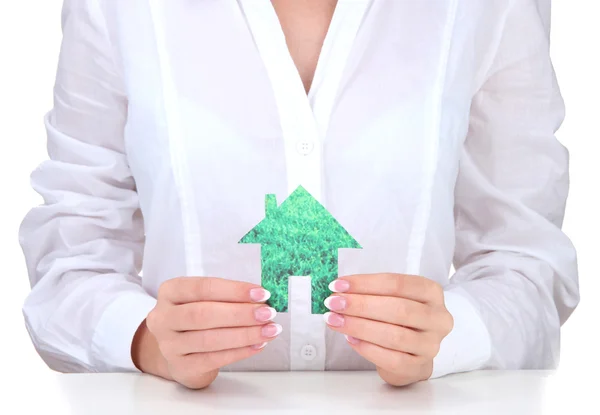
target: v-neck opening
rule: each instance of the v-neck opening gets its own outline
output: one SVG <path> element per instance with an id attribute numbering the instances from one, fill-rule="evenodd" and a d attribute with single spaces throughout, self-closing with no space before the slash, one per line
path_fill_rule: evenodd
<path id="1" fill-rule="evenodd" d="M 327 26 L 326 32 L 318 52 L 317 61 L 311 76 L 308 90 L 304 88 L 305 94 L 309 99 L 313 94 L 313 86 L 315 83 L 320 66 L 323 66 L 322 60 L 326 50 L 331 48 L 331 37 L 333 37 L 332 30 L 335 26 L 334 26 L 339 18 L 340 13 L 340 4 L 344 0 L 336 0 L 336 3 L 334 7 L 333 12 Z M 277 13 L 277 9 L 273 4 L 272 0 L 265 1 L 273 10 L 278 22 L 281 33 L 286 41 L 287 46 L 287 38 L 281 19 Z M 295 66 L 303 85 L 304 86 L 304 81 L 300 72 L 300 70 L 294 61 L 295 60 L 288 45 L 287 51 Z"/>
<path id="2" fill-rule="evenodd" d="M 277 59 L 289 61 L 287 67 L 291 61 L 294 70 L 293 74 L 294 82 L 289 76 L 289 81 L 296 85 L 300 84 L 303 95 L 312 112 L 314 103 L 321 87 L 325 82 L 332 80 L 327 74 L 333 72 L 326 69 L 333 58 L 338 59 L 335 83 L 337 88 L 350 54 L 357 33 L 368 4 L 371 0 L 338 0 L 327 29 L 319 54 L 309 89 L 306 91 L 300 72 L 295 63 L 287 43 L 287 39 L 275 7 L 270 0 L 259 1 L 253 0 L 237 0 L 238 5 L 244 14 L 256 45 L 263 59 L 263 63 L 267 66 L 266 57 L 261 48 L 261 40 L 269 41 L 271 48 L 276 43 L 283 44 L 285 48 L 279 47 L 281 53 Z M 263 32 L 272 31 L 270 40 L 265 36 L 260 36 L 257 31 Z M 348 7 L 361 6 L 361 10 L 352 10 L 356 13 L 349 13 Z M 258 26 L 258 16 L 262 25 L 268 28 Z M 338 39 L 345 36 L 345 41 Z"/>

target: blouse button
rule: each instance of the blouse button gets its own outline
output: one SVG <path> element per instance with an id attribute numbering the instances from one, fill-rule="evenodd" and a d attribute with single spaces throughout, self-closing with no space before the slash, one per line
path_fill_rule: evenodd
<path id="1" fill-rule="evenodd" d="M 311 153 L 313 151 L 314 147 L 314 143 L 311 141 L 298 141 L 296 145 L 296 149 L 299 154 L 303 155 L 307 155 Z"/>
<path id="2" fill-rule="evenodd" d="M 317 352 L 316 348 L 314 346 L 310 345 L 306 345 L 301 348 L 301 356 L 304 360 L 309 361 L 310 361 L 316 358 Z"/>

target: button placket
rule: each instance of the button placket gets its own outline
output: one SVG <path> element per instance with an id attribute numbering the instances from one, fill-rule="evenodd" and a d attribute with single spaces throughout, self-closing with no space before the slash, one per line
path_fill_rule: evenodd
<path id="1" fill-rule="evenodd" d="M 245 16 L 273 87 L 274 96 L 278 109 L 285 149 L 287 184 L 289 195 L 301 186 L 320 202 L 324 202 L 323 175 L 323 140 L 326 134 L 334 102 L 353 43 L 366 9 L 371 2 L 367 0 L 340 0 L 332 19 L 316 69 L 314 85 L 308 97 L 287 47 L 284 34 L 275 11 L 269 1 L 241 0 Z M 326 328 L 322 316 L 311 314 L 311 277 L 289 277 L 290 345 L 291 370 L 324 370 L 326 354 Z"/>

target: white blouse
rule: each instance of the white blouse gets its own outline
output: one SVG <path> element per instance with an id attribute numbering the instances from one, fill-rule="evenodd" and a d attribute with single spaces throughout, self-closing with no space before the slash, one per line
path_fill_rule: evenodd
<path id="1" fill-rule="evenodd" d="M 214 276 L 261 284 L 261 245 L 237 243 L 265 217 L 265 195 L 274 194 L 279 204 L 301 185 L 353 236 L 362 249 L 339 249 L 338 275 L 390 272 L 425 276 L 445 286 L 445 302 L 456 323 L 435 359 L 433 377 L 482 368 L 551 368 L 558 363 L 560 327 L 579 301 L 575 250 L 561 229 L 568 189 L 568 153 L 553 135 L 563 120 L 564 107 L 549 55 L 549 0 L 339 0 L 308 97 L 291 58 L 274 8 L 268 0 L 66 0 L 63 15 L 63 40 L 55 88 L 55 105 L 46 117 L 49 157 L 32 175 L 33 186 L 46 200 L 25 217 L 20 233 L 33 289 L 24 306 L 26 323 L 36 348 L 50 367 L 62 371 L 135 371 L 129 351 L 134 332 L 155 304 L 158 286 L 167 279 L 180 276 Z M 223 370 L 310 370 L 371 369 L 375 366 L 354 352 L 342 335 L 327 329 L 321 315 L 310 313 L 310 276 L 289 276 L 289 309 L 275 318 L 285 331 L 259 354 Z M 449 279 L 452 262 L 457 272 Z"/>

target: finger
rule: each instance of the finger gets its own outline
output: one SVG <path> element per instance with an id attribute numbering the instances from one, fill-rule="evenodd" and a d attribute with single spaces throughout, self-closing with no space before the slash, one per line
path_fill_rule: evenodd
<path id="1" fill-rule="evenodd" d="M 411 373 L 419 371 L 426 359 L 409 354 L 393 350 L 387 349 L 378 345 L 351 337 L 347 338 L 348 344 L 359 354 L 378 367 L 396 373 L 403 373 L 410 377 Z"/>
<path id="2" fill-rule="evenodd" d="M 212 352 L 238 348 L 260 344 L 274 340 L 282 331 L 282 326 L 278 324 L 268 324 L 262 326 L 252 327 L 230 328 L 223 328 L 207 330 L 181 332 L 172 338 L 160 345 L 162 354 L 166 357 L 188 355 L 186 354 Z"/>
<path id="3" fill-rule="evenodd" d="M 173 369 L 179 373 L 180 377 L 192 379 L 200 373 L 205 373 L 213 371 L 238 361 L 246 359 L 261 352 L 267 344 L 265 343 L 252 346 L 205 353 L 195 353 L 186 355 L 177 360 Z"/>
<path id="4" fill-rule="evenodd" d="M 428 305 L 415 301 L 397 297 L 393 297 L 353 294 L 336 294 L 326 299 L 325 302 L 326 307 L 335 312 L 346 315 L 359 317 L 408 327 L 421 330 L 427 330 L 434 325 L 433 317 L 434 310 Z"/>
<path id="5" fill-rule="evenodd" d="M 163 283 L 160 287 L 158 293 L 158 298 L 174 304 L 182 304 L 194 302 L 206 301 L 242 303 L 263 302 L 267 300 L 270 296 L 269 292 L 258 285 L 245 282 L 209 277 L 181 277 L 169 280 Z"/>
<path id="6" fill-rule="evenodd" d="M 409 299 L 423 303 L 437 303 L 443 300 L 443 290 L 440 285 L 435 282 L 424 277 L 418 276 L 400 274 L 384 273 L 378 274 L 362 274 L 342 277 L 332 282 L 329 287 L 332 291 L 337 292 L 399 297 Z"/>
<path id="7" fill-rule="evenodd" d="M 325 317 L 328 327 L 333 330 L 360 340 L 372 343 L 388 349 L 411 354 L 417 356 L 421 356 L 429 358 L 434 358 L 438 352 L 438 347 L 433 335 L 429 333 L 418 332 L 408 328 L 372 320 L 349 316 L 344 316 L 333 313 L 327 313 Z"/>
<path id="8" fill-rule="evenodd" d="M 276 312 L 273 308 L 263 305 L 234 303 L 212 302 L 198 302 L 183 304 L 171 307 L 165 312 L 165 320 L 169 326 L 170 330 L 179 331 L 202 330 L 218 328 L 255 326 L 264 324 L 270 321 L 276 316 Z"/>

